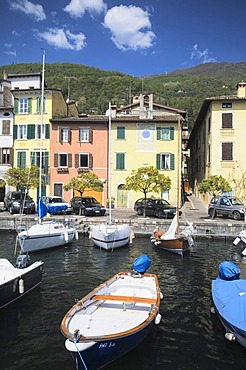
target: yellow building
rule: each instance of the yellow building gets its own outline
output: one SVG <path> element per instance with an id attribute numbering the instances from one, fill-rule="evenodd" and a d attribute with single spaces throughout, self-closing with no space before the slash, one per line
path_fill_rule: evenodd
<path id="1" fill-rule="evenodd" d="M 243 149 L 245 144 L 246 130 L 245 120 L 246 110 L 246 83 L 240 82 L 237 86 L 237 95 L 233 96 L 221 96 L 206 99 L 201 108 L 190 136 L 188 146 L 190 149 L 190 157 L 189 176 L 194 194 L 201 197 L 198 191 L 198 186 L 201 181 L 212 175 L 220 175 L 230 182 L 232 189 L 232 194 L 240 198 L 245 201 L 246 197 L 245 186 L 246 188 L 246 167 L 245 154 Z M 206 203 L 210 200 L 208 194 L 203 198 Z"/>
<path id="2" fill-rule="evenodd" d="M 42 82 L 42 73 L 27 73 L 25 74 L 11 74 L 7 75 L 7 79 L 11 82 L 11 91 L 13 96 L 14 114 L 13 139 L 14 141 L 14 167 L 28 168 L 33 164 L 40 166 L 40 153 L 42 153 L 42 171 L 44 180 L 46 185 L 42 190 L 42 194 L 49 194 L 49 161 L 50 139 L 50 119 L 53 117 L 66 117 L 70 114 L 77 114 L 77 110 L 74 105 L 68 105 L 59 89 L 47 88 L 45 85 L 44 92 L 43 114 L 41 118 L 40 110 L 41 106 Z M 38 189 L 31 189 L 29 192 L 36 202 L 38 195 Z M 42 122 L 42 141 L 41 138 L 41 120 Z"/>
<path id="3" fill-rule="evenodd" d="M 176 206 L 177 198 L 177 191 L 178 185 L 181 190 L 181 182 L 178 182 L 178 168 L 181 172 L 181 128 L 182 124 L 185 119 L 186 112 L 180 110 L 153 103 L 153 94 L 147 95 L 141 94 L 133 98 L 132 104 L 118 109 L 112 105 L 112 112 L 111 153 L 111 189 L 111 193 L 115 200 L 116 207 L 123 207 L 132 208 L 137 199 L 143 197 L 143 193 L 137 193 L 133 191 L 127 191 L 123 189 L 126 177 L 131 175 L 131 171 L 140 167 L 147 166 L 155 166 L 163 174 L 171 179 L 171 190 L 161 194 L 147 194 L 151 196 L 163 198 Z"/>

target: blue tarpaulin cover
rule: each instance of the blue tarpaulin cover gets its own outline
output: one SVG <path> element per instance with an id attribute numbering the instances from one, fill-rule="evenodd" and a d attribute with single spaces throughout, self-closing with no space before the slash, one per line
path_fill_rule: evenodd
<path id="1" fill-rule="evenodd" d="M 240 269 L 233 263 L 229 261 L 224 261 L 220 263 L 219 268 L 219 276 L 221 279 L 228 280 L 232 280 L 239 279 L 240 277 Z"/>
<path id="2" fill-rule="evenodd" d="M 140 273 L 144 273 L 149 267 L 151 263 L 151 260 L 145 255 L 135 258 L 132 264 L 132 269 L 135 271 Z"/>
<path id="3" fill-rule="evenodd" d="M 47 207 L 48 211 L 50 214 L 54 213 L 58 213 L 66 210 L 67 209 L 67 205 L 63 204 L 65 205 L 48 205 Z"/>
<path id="4" fill-rule="evenodd" d="M 37 209 L 37 213 L 39 218 L 41 219 L 46 216 L 47 212 L 47 209 L 44 203 L 43 203 L 41 198 L 40 197 L 38 202 Z"/>
<path id="5" fill-rule="evenodd" d="M 222 317 L 229 323 L 242 330 L 246 330 L 246 279 L 227 280 L 221 279 L 219 276 L 217 279 L 212 281 L 212 296 L 213 302 L 217 310 Z"/>

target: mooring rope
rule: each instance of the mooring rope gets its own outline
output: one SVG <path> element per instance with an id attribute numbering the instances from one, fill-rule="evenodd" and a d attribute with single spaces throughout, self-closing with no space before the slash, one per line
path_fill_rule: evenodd
<path id="1" fill-rule="evenodd" d="M 87 368 L 82 356 L 77 346 L 76 338 L 73 339 L 75 340 L 73 340 L 77 351 L 79 355 L 80 358 L 85 370 L 88 370 L 88 368 Z"/>

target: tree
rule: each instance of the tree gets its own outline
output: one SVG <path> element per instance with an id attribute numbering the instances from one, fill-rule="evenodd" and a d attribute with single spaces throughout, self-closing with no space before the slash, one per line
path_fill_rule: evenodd
<path id="1" fill-rule="evenodd" d="M 90 189 L 95 191 L 102 192 L 103 190 L 103 182 L 99 179 L 97 175 L 91 172 L 87 172 L 81 174 L 76 177 L 72 177 L 70 181 L 62 187 L 66 191 L 72 189 L 80 193 L 81 198 L 83 194 L 85 190 L 86 189 Z M 81 212 L 81 207 L 80 209 L 80 214 Z"/>
<path id="2" fill-rule="evenodd" d="M 124 190 L 132 190 L 136 192 L 142 192 L 144 195 L 145 200 L 149 192 L 153 192 L 157 193 L 157 192 L 169 190 L 171 187 L 171 179 L 163 174 L 160 174 L 158 170 L 153 166 L 148 166 L 144 167 L 141 167 L 136 170 L 132 170 L 131 175 L 126 178 L 126 182 L 124 186 Z M 146 213 L 144 208 L 144 218 Z"/>
<path id="3" fill-rule="evenodd" d="M 16 188 L 16 190 L 24 191 L 28 192 L 29 187 L 30 188 L 37 188 L 39 185 L 39 169 L 37 166 L 33 165 L 31 167 L 27 168 L 11 168 L 6 171 L 3 177 L 7 184 Z"/>
<path id="4" fill-rule="evenodd" d="M 213 175 L 205 179 L 200 183 L 198 187 L 198 191 L 203 194 L 208 193 L 213 196 L 217 196 L 223 194 L 223 193 L 231 191 L 231 187 L 226 179 L 225 179 L 220 175 L 221 176 L 215 175 Z M 214 206 L 212 218 L 213 219 L 215 215 L 215 208 Z"/>

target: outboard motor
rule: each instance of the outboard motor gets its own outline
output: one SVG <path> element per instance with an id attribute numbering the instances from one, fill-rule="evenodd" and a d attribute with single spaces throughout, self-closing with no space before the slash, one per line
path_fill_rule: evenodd
<path id="1" fill-rule="evenodd" d="M 26 268 L 27 267 L 30 260 L 30 259 L 29 255 L 19 255 L 16 260 L 16 267 L 22 269 L 22 268 Z"/>

